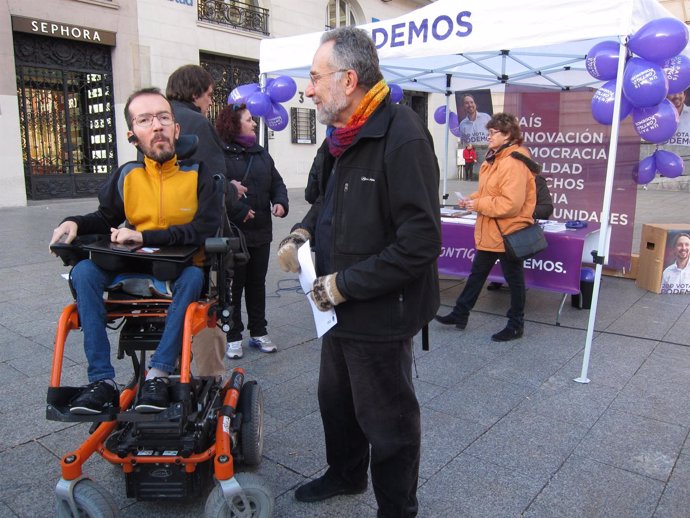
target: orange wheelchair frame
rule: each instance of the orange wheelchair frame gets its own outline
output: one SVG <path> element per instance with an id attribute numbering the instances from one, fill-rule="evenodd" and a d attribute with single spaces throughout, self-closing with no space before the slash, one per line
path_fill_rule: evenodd
<path id="1" fill-rule="evenodd" d="M 139 414 L 131 407 L 143 379 L 146 351 L 155 348 L 156 340 L 145 327 L 162 325 L 170 299 L 130 298 L 106 300 L 107 320 L 111 322 L 120 320 L 122 328 L 117 357 L 131 356 L 135 373 L 120 394 L 119 407 L 94 416 L 73 415 L 69 411 L 69 401 L 80 388 L 60 386 L 65 345 L 69 332 L 80 328 L 76 302 L 66 306 L 58 320 L 46 414 L 50 420 L 93 423 L 90 436 L 78 447 L 61 458 L 61 478 L 56 487 L 56 515 L 60 517 L 92 516 L 117 517 L 120 511 L 108 491 L 83 474 L 83 465 L 95 452 L 112 464 L 121 466 L 126 478 L 127 496 L 143 500 L 188 500 L 199 497 L 212 472 L 218 482 L 207 498 L 206 516 L 217 518 L 236 516 L 267 518 L 273 513 L 274 497 L 255 474 L 235 472 L 235 460 L 251 466 L 260 463 L 263 444 L 263 396 L 257 382 L 246 382 L 243 368 L 235 368 L 225 384 L 213 377 L 191 377 L 192 339 L 205 328 L 214 328 L 220 323 L 227 330 L 230 313 L 221 294 L 227 294 L 223 271 L 223 253 L 229 253 L 232 247 L 229 238 L 211 238 L 205 248 L 216 253 L 218 284 L 217 294 L 209 287 L 208 299 L 189 304 L 185 316 L 178 380 L 171 376 L 171 407 L 158 414 Z M 128 326 L 133 331 L 123 338 Z"/>

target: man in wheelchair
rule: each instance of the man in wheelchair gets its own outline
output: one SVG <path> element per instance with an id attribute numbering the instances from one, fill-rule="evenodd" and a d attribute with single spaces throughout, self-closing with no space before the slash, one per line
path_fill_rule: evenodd
<path id="1" fill-rule="evenodd" d="M 128 139 L 144 154 L 144 162 L 128 162 L 113 173 L 99 192 L 99 207 L 94 213 L 66 218 L 53 232 L 51 244 L 72 242 L 78 235 L 95 234 L 109 234 L 111 243 L 128 246 L 156 247 L 190 245 L 202 247 L 207 238 L 215 235 L 221 223 L 222 203 L 215 193 L 212 174 L 202 163 L 190 160 L 178 160 L 175 146 L 180 130 L 168 99 L 157 88 L 145 88 L 132 93 L 126 103 L 124 110 L 128 128 Z M 105 270 L 88 258 L 77 263 L 71 274 L 88 365 L 88 385 L 70 402 L 70 413 L 78 415 L 94 415 L 118 405 L 119 391 L 114 380 L 115 372 L 110 359 L 110 345 L 106 331 L 106 310 L 103 294 L 118 272 Z M 168 407 L 168 377 L 174 370 L 181 346 L 185 313 L 188 305 L 200 297 L 204 283 L 204 253 L 201 247 L 192 260 L 171 283 L 172 297 L 160 342 L 149 361 L 147 374 L 135 410 L 143 413 L 160 412 Z"/>

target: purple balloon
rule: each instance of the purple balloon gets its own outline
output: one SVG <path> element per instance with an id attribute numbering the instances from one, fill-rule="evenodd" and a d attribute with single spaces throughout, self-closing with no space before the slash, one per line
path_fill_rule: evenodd
<path id="1" fill-rule="evenodd" d="M 656 163 L 654 153 L 640 161 L 637 167 L 633 171 L 633 179 L 639 184 L 646 184 L 650 182 L 654 179 L 656 172 Z"/>
<path id="2" fill-rule="evenodd" d="M 446 118 L 446 106 L 440 106 L 435 110 L 434 115 L 434 120 L 439 124 L 445 124 Z"/>
<path id="3" fill-rule="evenodd" d="M 458 126 L 456 127 L 449 127 L 451 134 L 458 138 L 461 138 L 461 134 L 460 127 Z"/>
<path id="4" fill-rule="evenodd" d="M 665 60 L 662 65 L 662 69 L 668 81 L 669 89 L 668 93 L 671 94 L 683 92 L 685 90 L 690 86 L 690 58 L 683 54 Z"/>
<path id="5" fill-rule="evenodd" d="M 634 108 L 632 112 L 632 117 L 635 130 L 641 138 L 649 142 L 658 144 L 666 141 L 672 137 L 677 130 L 678 122 L 678 114 L 673 104 L 668 99 L 664 99 L 658 106 L 643 108 Z"/>
<path id="6" fill-rule="evenodd" d="M 611 80 L 602 85 L 595 93 L 592 99 L 592 114 L 595 120 L 601 124 L 608 125 L 612 124 L 615 96 L 616 80 Z M 622 121 L 629 115 L 633 108 L 633 106 L 624 95 L 621 97 L 620 120 Z"/>
<path id="7" fill-rule="evenodd" d="M 688 42 L 689 35 L 687 26 L 679 19 L 671 17 L 667 17 L 650 21 L 642 27 L 634 34 L 630 38 L 628 42 L 628 48 L 636 54 L 646 59 L 654 62 L 661 63 L 665 60 L 678 54 L 685 48 Z"/>
<path id="8" fill-rule="evenodd" d="M 403 90 L 398 84 L 392 83 L 390 85 L 389 83 L 391 101 L 395 103 L 397 103 L 402 100 L 403 96 Z"/>
<path id="9" fill-rule="evenodd" d="M 255 83 L 240 85 L 231 91 L 228 98 L 228 104 L 232 105 L 235 104 L 245 104 L 250 96 L 254 93 L 259 91 L 260 89 L 259 85 Z"/>
<path id="10" fill-rule="evenodd" d="M 637 108 L 646 107 L 650 107 L 658 105 L 668 94 L 668 81 L 665 76 L 661 66 L 641 58 L 633 57 L 626 63 L 624 72 L 623 83 L 623 92 L 630 102 Z"/>
<path id="11" fill-rule="evenodd" d="M 271 101 L 268 95 L 260 91 L 256 91 L 246 101 L 247 108 L 252 116 L 265 116 L 270 113 L 271 107 Z"/>
<path id="12" fill-rule="evenodd" d="M 269 115 L 266 115 L 265 118 L 266 125 L 272 130 L 276 131 L 280 131 L 284 129 L 287 125 L 289 121 L 289 117 L 286 109 L 281 105 L 276 103 L 272 103 L 272 107 Z"/>
<path id="13" fill-rule="evenodd" d="M 683 174 L 684 170 L 684 162 L 677 154 L 669 151 L 659 149 L 655 151 L 654 155 L 656 166 L 660 174 L 664 176 L 664 177 L 673 178 L 677 177 Z"/>
<path id="14" fill-rule="evenodd" d="M 458 128 L 459 126 L 459 119 L 457 113 L 451 111 L 449 115 L 449 128 L 451 129 Z"/>
<path id="15" fill-rule="evenodd" d="M 266 90 L 272 102 L 275 103 L 285 102 L 291 99 L 297 91 L 297 87 L 295 82 L 290 76 L 279 76 L 274 79 L 270 86 Z"/>
<path id="16" fill-rule="evenodd" d="M 602 80 L 610 80 L 616 78 L 618 65 L 619 51 L 620 46 L 618 42 L 614 41 L 603 41 L 593 46 L 587 54 L 586 59 L 586 69 L 594 78 Z"/>

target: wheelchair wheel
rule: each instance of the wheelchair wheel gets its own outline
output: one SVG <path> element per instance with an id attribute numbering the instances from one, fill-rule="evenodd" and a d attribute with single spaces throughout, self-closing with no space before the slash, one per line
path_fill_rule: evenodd
<path id="1" fill-rule="evenodd" d="M 236 475 L 237 481 L 242 488 L 249 503 L 249 509 L 245 509 L 241 498 L 237 497 L 233 499 L 232 506 L 229 506 L 223 495 L 221 487 L 217 484 L 209 495 L 205 508 L 205 514 L 206 518 L 231 518 L 248 516 L 252 518 L 268 518 L 273 514 L 274 498 L 270 490 L 264 486 L 260 478 L 254 474 L 248 473 L 240 473 Z"/>
<path id="2" fill-rule="evenodd" d="M 239 440 L 243 463 L 248 466 L 257 466 L 261 462 L 263 447 L 263 394 L 260 386 L 255 381 L 251 381 L 244 384 L 242 388 L 238 409 L 243 414 Z"/>
<path id="3" fill-rule="evenodd" d="M 73 492 L 75 502 L 77 507 L 78 515 L 74 516 L 68 503 L 63 500 L 58 500 L 56 506 L 56 516 L 59 518 L 116 518 L 120 517 L 119 509 L 110 493 L 103 487 L 91 480 L 86 479 L 77 483 Z"/>

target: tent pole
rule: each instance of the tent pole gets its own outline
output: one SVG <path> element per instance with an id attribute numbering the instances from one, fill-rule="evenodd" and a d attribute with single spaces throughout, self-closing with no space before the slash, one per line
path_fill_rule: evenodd
<path id="1" fill-rule="evenodd" d="M 603 267 L 609 252 L 610 236 L 611 231 L 610 216 L 611 201 L 613 189 L 620 121 L 620 116 L 622 92 L 622 81 L 627 51 L 625 43 L 625 37 L 619 35 L 619 57 L 616 81 L 613 115 L 608 157 L 603 205 L 600 217 L 601 225 L 597 252 L 592 253 L 595 264 L 595 276 L 593 288 L 592 303 L 590 311 L 582 367 L 580 377 L 574 379 L 575 382 L 586 384 L 590 381 L 587 377 L 595 322 Z"/>
<path id="2" fill-rule="evenodd" d="M 443 193 L 443 206 L 448 199 L 449 195 L 447 190 L 448 168 L 448 162 L 449 158 L 448 154 L 449 142 L 449 117 L 450 113 L 449 106 L 449 101 L 451 93 L 450 88 L 452 74 L 446 74 L 446 90 L 445 94 L 446 98 L 445 123 L 444 158 L 444 165 L 443 172 L 444 170 Z"/>
<path id="3" fill-rule="evenodd" d="M 264 118 L 261 116 L 259 124 L 259 130 L 258 141 L 262 147 L 265 145 L 265 138 L 266 128 L 264 122 Z M 265 87 L 266 81 L 266 74 L 260 74 L 259 79 L 259 83 L 261 91 L 263 92 Z M 268 151 L 268 146 L 266 146 L 266 150 Z"/>

